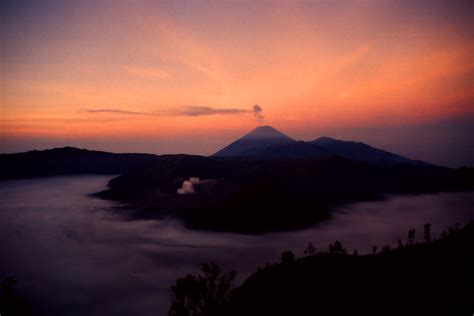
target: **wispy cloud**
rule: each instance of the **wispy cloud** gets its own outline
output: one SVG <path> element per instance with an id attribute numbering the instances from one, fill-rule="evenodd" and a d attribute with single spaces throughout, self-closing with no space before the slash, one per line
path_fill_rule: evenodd
<path id="1" fill-rule="evenodd" d="M 133 111 L 113 108 L 109 109 L 85 109 L 80 112 L 95 113 L 104 113 L 120 115 L 148 116 L 198 116 L 221 115 L 238 115 L 243 114 L 254 113 L 256 110 L 233 108 L 216 108 L 204 106 L 187 106 L 176 109 L 163 110 L 154 112 L 147 112 Z"/>
<path id="2" fill-rule="evenodd" d="M 177 110 L 167 111 L 167 115 L 174 116 L 201 116 L 221 114 L 226 115 L 235 115 L 253 112 L 250 110 L 234 108 L 216 108 L 201 106 L 188 106 Z"/>
<path id="3" fill-rule="evenodd" d="M 157 115 L 159 114 L 155 114 L 146 112 L 140 112 L 132 111 L 117 109 L 85 109 L 80 112 L 97 113 L 106 113 L 124 115 Z"/>

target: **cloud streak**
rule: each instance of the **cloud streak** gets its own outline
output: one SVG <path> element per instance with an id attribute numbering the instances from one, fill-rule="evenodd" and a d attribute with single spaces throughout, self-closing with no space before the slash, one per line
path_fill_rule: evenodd
<path id="1" fill-rule="evenodd" d="M 252 111 L 244 109 L 232 108 L 214 108 L 202 106 L 191 106 L 189 107 L 185 107 L 176 111 L 169 111 L 167 115 L 188 116 L 197 116 L 214 115 L 218 114 L 231 115 L 236 115 L 240 114 L 251 113 Z"/>
<path id="2" fill-rule="evenodd" d="M 145 112 L 140 112 L 132 111 L 117 109 L 86 109 L 81 112 L 94 113 L 108 113 L 112 114 L 129 115 L 156 115 L 156 114 Z"/>
<path id="3" fill-rule="evenodd" d="M 221 115 L 237 115 L 254 113 L 257 118 L 260 114 L 256 115 L 255 107 L 251 110 L 235 108 L 217 108 L 202 106 L 187 106 L 174 110 L 166 110 L 154 112 L 147 112 L 133 111 L 113 108 L 109 109 L 86 109 L 81 112 L 94 113 L 101 113 L 121 115 L 146 116 L 189 116 L 193 117 L 198 116 Z"/>

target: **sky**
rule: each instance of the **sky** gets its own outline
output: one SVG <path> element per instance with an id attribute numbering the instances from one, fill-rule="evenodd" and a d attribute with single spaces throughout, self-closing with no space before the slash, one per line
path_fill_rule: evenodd
<path id="1" fill-rule="evenodd" d="M 360 141 L 413 158 L 449 166 L 474 165 L 474 47 L 474 4 L 470 1 L 185 1 L 8 1 L 0 0 L 0 153 L 69 146 L 118 152 L 181 153 L 209 155 L 261 124 L 270 125 L 296 139 L 309 140 L 324 136 Z"/>

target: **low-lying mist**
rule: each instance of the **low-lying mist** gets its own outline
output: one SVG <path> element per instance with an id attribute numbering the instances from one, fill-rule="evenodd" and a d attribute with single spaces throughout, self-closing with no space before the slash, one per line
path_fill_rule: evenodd
<path id="1" fill-rule="evenodd" d="M 27 298 L 39 314 L 82 315 L 164 315 L 169 307 L 169 288 L 182 274 L 197 272 L 201 262 L 215 261 L 227 269 L 237 269 L 239 282 L 266 262 L 278 261 L 281 251 L 290 250 L 301 256 L 309 241 L 313 243 L 319 251 L 325 251 L 329 243 L 340 240 L 350 253 L 355 248 L 361 253 L 368 253 L 374 244 L 380 248 L 389 243 L 394 247 L 399 239 L 406 243 L 408 229 L 417 229 L 417 239 L 422 240 L 423 224 L 430 222 L 435 239 L 445 229 L 458 222 L 463 223 L 473 218 L 474 192 L 399 197 L 393 196 L 384 201 L 359 203 L 335 210 L 331 219 L 305 230 L 257 235 L 245 235 L 189 230 L 173 219 L 138 221 L 129 221 L 113 210 L 117 205 L 107 201 L 89 197 L 89 193 L 100 191 L 111 177 L 107 176 L 76 176 L 0 182 L 0 279 L 10 274 L 19 280 L 14 289 Z"/>

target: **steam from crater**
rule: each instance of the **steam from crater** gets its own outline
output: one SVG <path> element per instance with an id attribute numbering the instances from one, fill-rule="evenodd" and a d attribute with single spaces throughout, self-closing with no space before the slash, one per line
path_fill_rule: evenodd
<path id="1" fill-rule="evenodd" d="M 264 116 L 262 115 L 263 109 L 260 105 L 256 104 L 254 105 L 253 106 L 253 111 L 254 115 L 259 123 L 262 123 L 264 119 Z"/>
<path id="2" fill-rule="evenodd" d="M 185 180 L 182 185 L 177 191 L 178 194 L 192 194 L 196 192 L 194 186 L 199 184 L 200 183 L 200 179 L 197 177 L 190 177 L 189 180 Z"/>

